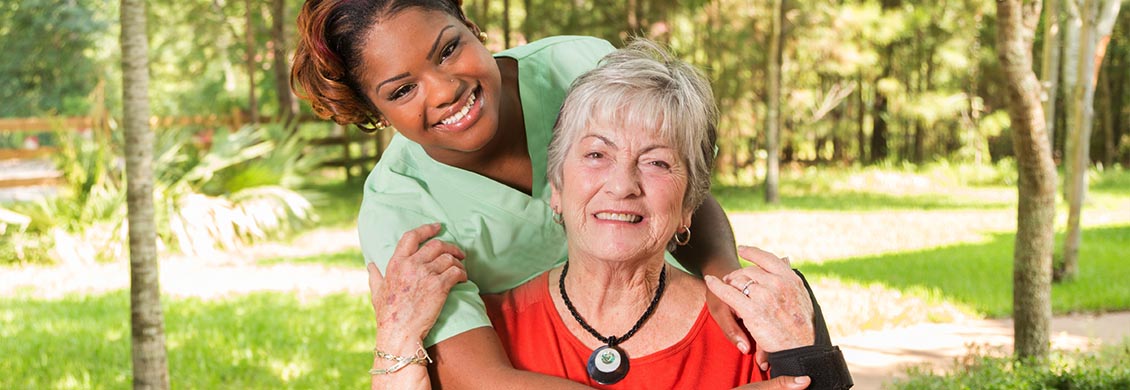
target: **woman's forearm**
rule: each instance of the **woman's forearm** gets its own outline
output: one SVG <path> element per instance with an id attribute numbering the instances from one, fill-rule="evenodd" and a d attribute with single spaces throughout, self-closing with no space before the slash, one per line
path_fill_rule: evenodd
<path id="1" fill-rule="evenodd" d="M 507 356 L 497 335 L 493 329 L 488 327 L 481 327 L 465 332 L 443 341 L 429 349 L 435 363 L 429 366 L 435 387 L 446 390 L 457 389 L 589 389 L 583 385 L 561 378 L 515 369 Z"/>
<path id="2" fill-rule="evenodd" d="M 371 390 L 395 389 L 416 390 L 426 390 L 431 388 L 427 367 L 421 364 L 408 364 L 394 372 L 385 374 L 371 374 Z M 412 338 L 389 329 L 378 334 L 376 349 L 384 353 L 397 356 L 408 357 L 415 356 L 419 346 L 418 342 L 408 341 Z M 372 370 L 387 370 L 396 365 L 396 361 L 374 356 Z"/>
<path id="3" fill-rule="evenodd" d="M 735 240 L 730 222 L 719 204 L 713 196 L 709 194 L 692 216 L 692 233 L 689 244 L 678 247 L 673 254 L 683 266 L 692 272 L 701 275 L 711 275 L 720 277 L 740 267 L 735 245 Z"/>

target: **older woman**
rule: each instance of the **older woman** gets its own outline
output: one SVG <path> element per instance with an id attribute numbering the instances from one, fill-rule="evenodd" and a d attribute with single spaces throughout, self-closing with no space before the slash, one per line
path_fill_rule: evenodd
<path id="1" fill-rule="evenodd" d="M 711 277 L 701 280 L 665 260 L 665 252 L 690 241 L 692 214 L 708 193 L 715 137 L 716 110 L 709 84 L 698 72 L 651 43 L 640 40 L 605 57 L 597 68 L 578 78 L 566 98 L 547 154 L 553 216 L 566 232 L 568 253 L 566 262 L 501 295 L 483 296 L 493 325 L 514 368 L 565 378 L 588 386 L 613 388 L 700 389 L 730 388 L 768 379 L 768 373 L 758 366 L 753 356 L 741 352 L 730 342 L 706 306 L 707 291 L 713 291 L 737 312 L 762 349 L 792 358 L 800 367 L 820 360 L 832 347 L 813 345 L 827 336 L 820 325 L 814 333 L 812 304 L 793 310 L 778 310 L 779 301 L 808 302 L 805 284 L 782 259 L 747 247 L 741 252 L 759 266 L 736 271 L 724 281 Z M 427 331 L 442 299 L 434 294 L 463 277 L 454 258 L 430 262 L 425 267 L 442 276 L 414 284 L 401 282 L 403 292 L 418 300 L 418 316 L 403 319 L 404 324 L 380 329 L 381 339 L 416 338 Z M 402 376 L 374 376 L 374 385 L 428 387 L 429 381 L 422 367 L 429 360 L 422 348 L 416 356 L 387 358 L 394 368 L 377 369 L 377 374 L 413 369 Z M 774 382 L 760 388 L 803 388 L 809 384 L 807 376 Z M 765 315 L 780 312 L 791 313 L 782 318 Z M 774 296 L 789 296 L 794 299 L 779 300 Z"/>

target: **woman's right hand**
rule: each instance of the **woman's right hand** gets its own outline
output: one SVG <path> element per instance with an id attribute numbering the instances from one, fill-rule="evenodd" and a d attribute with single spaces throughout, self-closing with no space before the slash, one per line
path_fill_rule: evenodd
<path id="1" fill-rule="evenodd" d="M 372 262 L 368 264 L 371 301 L 376 315 L 378 348 L 395 355 L 407 355 L 418 348 L 418 344 L 433 326 L 451 288 L 457 283 L 468 280 L 461 260 L 466 257 L 461 250 L 452 244 L 439 240 L 431 239 L 439 233 L 442 225 L 435 223 L 418 227 L 405 233 L 400 240 L 383 274 Z"/>

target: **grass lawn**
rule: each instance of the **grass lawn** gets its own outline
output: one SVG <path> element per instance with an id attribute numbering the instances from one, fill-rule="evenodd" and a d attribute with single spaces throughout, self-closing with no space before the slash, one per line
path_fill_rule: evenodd
<path id="1" fill-rule="evenodd" d="M 170 380 L 177 388 L 200 389 L 259 389 L 276 388 L 323 389 L 366 388 L 369 381 L 368 371 L 372 357 L 372 313 L 365 296 L 332 295 L 304 302 L 288 294 L 260 293 L 221 301 L 203 301 L 196 299 L 165 300 L 164 307 L 169 362 Z M 128 292 L 123 291 L 99 296 L 78 296 L 54 301 L 4 298 L 0 301 L 0 389 L 80 389 L 129 388 L 131 379 Z"/>
<path id="2" fill-rule="evenodd" d="M 1011 315 L 1012 299 L 1012 271 L 1014 234 L 994 234 L 988 242 L 965 244 L 911 252 L 895 253 L 826 262 L 819 264 L 802 264 L 798 267 L 811 278 L 829 277 L 866 284 L 875 283 L 932 300 L 945 300 L 960 304 L 989 317 L 1007 317 Z M 1054 311 L 1058 314 L 1074 312 L 1098 312 L 1130 309 L 1130 267 L 1127 263 L 1127 250 L 1130 246 L 1130 225 L 1084 229 L 1085 243 L 1079 254 L 1079 276 L 1071 281 L 1053 285 L 1052 298 Z"/>
<path id="3" fill-rule="evenodd" d="M 165 299 L 164 306 L 171 383 L 180 388 L 198 389 L 291 388 L 364 388 L 369 381 L 368 370 L 372 357 L 372 313 L 366 296 L 338 294 L 306 299 L 287 293 L 257 293 L 223 300 Z M 129 317 L 128 292 L 120 291 L 109 294 L 74 296 L 52 301 L 16 296 L 0 297 L 0 389 L 83 389 L 126 388 L 130 386 Z M 1015 208 L 1015 192 L 996 171 L 967 173 L 961 168 L 946 168 L 922 175 L 866 169 L 824 172 L 801 171 L 782 178 L 782 206 L 765 206 L 759 188 L 717 186 L 715 194 L 730 212 L 782 209 L 868 211 L 938 209 L 1006 210 Z M 864 284 L 878 284 L 932 300 L 953 302 L 992 317 L 1008 316 L 1011 310 L 1011 274 L 1013 235 L 998 232 L 982 242 L 798 265 L 811 279 L 832 278 Z M 1130 270 L 1126 254 L 1130 244 L 1130 224 L 1085 229 L 1078 279 L 1052 288 L 1055 312 L 1130 310 Z M 360 182 L 316 185 L 313 189 L 326 195 L 312 200 L 321 214 L 319 226 L 342 227 L 354 224 L 361 197 Z M 1099 210 L 1130 205 L 1130 173 L 1110 170 L 1092 180 L 1094 207 Z M 363 267 L 358 249 L 323 255 L 263 260 L 259 264 L 312 263 L 356 269 Z M 914 177 L 928 176 L 925 186 Z"/>

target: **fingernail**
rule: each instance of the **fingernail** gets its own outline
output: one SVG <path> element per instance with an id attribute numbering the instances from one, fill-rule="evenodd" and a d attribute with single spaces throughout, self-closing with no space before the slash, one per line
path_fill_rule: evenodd
<path id="1" fill-rule="evenodd" d="M 749 350 L 749 348 L 747 344 L 743 341 L 740 341 L 736 344 L 738 348 L 743 354 L 748 354 Z"/>
<path id="2" fill-rule="evenodd" d="M 761 371 L 768 371 L 769 367 L 768 363 L 766 362 L 762 362 L 759 367 Z"/>
<path id="3" fill-rule="evenodd" d="M 805 384 L 809 382 L 810 378 L 807 376 L 800 376 L 794 378 L 794 382 L 798 384 Z"/>

